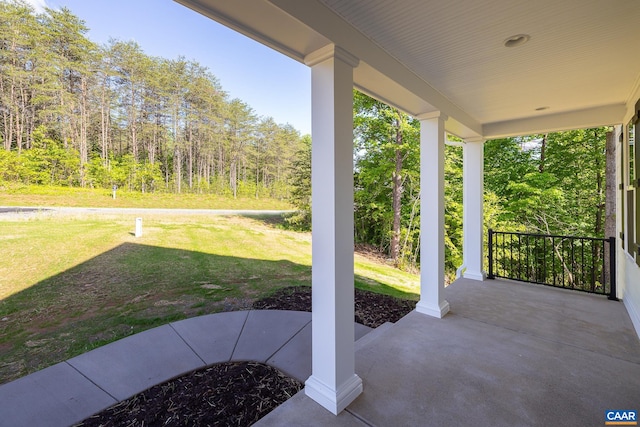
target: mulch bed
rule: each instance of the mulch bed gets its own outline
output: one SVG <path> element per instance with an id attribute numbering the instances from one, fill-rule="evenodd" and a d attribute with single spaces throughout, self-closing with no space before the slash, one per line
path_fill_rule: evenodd
<path id="1" fill-rule="evenodd" d="M 102 426 L 250 426 L 299 391 L 303 385 L 297 380 L 287 377 L 276 369 L 260 363 L 247 362 L 217 364 L 205 369 L 196 371 L 163 384 L 157 385 L 82 422 L 78 426 L 96 427 Z"/>
<path id="2" fill-rule="evenodd" d="M 375 328 L 386 322 L 395 323 L 415 308 L 415 301 L 401 299 L 355 288 L 355 321 L 371 328 Z M 311 311 L 311 287 L 288 287 L 278 291 L 272 296 L 256 301 L 253 305 L 253 309 L 273 309 L 307 311 Z"/>
<path id="3" fill-rule="evenodd" d="M 113 406 L 76 425 L 85 427 L 198 426 L 250 426 L 302 389 L 303 384 L 272 367 L 257 362 L 231 362 L 214 365 L 185 375 L 181 377 L 153 387 Z M 355 289 L 355 321 L 374 328 L 386 322 L 395 322 L 415 308 L 415 302 Z M 253 303 L 253 309 L 271 309 L 311 311 L 311 287 L 291 287 L 282 289 L 271 296 Z"/>

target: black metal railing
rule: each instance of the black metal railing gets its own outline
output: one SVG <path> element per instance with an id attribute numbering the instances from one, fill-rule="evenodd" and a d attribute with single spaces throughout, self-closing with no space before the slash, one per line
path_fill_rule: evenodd
<path id="1" fill-rule="evenodd" d="M 616 300 L 616 281 L 615 238 L 598 238 L 506 232 L 489 230 L 488 241 L 489 279 L 498 277 L 606 295 L 612 300 Z"/>

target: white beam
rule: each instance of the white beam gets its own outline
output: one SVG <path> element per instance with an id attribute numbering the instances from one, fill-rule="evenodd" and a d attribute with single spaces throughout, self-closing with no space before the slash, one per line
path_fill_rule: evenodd
<path id="1" fill-rule="evenodd" d="M 421 212 L 420 220 L 421 232 L 421 298 L 416 307 L 416 311 L 432 316 L 442 318 L 449 310 L 449 304 L 444 298 L 444 174 L 445 124 L 446 116 L 438 112 L 426 115 L 418 116 L 421 124 L 420 145 L 420 156 Z"/>
<path id="2" fill-rule="evenodd" d="M 357 59 L 338 47 L 331 46 L 308 56 L 305 60 L 312 69 L 312 305 L 312 374 L 305 384 L 305 393 L 336 416 L 362 392 L 362 381 L 355 373 L 354 338 L 354 273 L 353 166 L 353 69 L 358 63 Z"/>
<path id="3" fill-rule="evenodd" d="M 626 107 L 622 104 L 617 104 L 553 114 L 542 115 L 507 121 L 484 124 L 482 128 L 482 134 L 486 140 L 492 139 L 568 130 L 577 129 L 582 129 L 622 123 L 626 112 Z"/>
<path id="4" fill-rule="evenodd" d="M 484 144 L 482 139 L 472 140 L 468 138 L 463 146 L 463 262 L 464 270 L 462 274 L 465 278 L 482 281 L 487 277 L 483 269 L 483 213 L 484 191 L 483 183 L 484 175 L 484 159 L 483 152 Z"/>
<path id="5" fill-rule="evenodd" d="M 448 139 L 445 140 L 445 145 L 449 146 L 460 147 L 464 147 L 464 142 L 457 141 L 453 141 Z"/>

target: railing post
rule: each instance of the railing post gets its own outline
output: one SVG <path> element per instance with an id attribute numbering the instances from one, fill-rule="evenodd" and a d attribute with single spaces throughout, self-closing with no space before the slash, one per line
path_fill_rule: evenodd
<path id="1" fill-rule="evenodd" d="M 494 279 L 495 277 L 493 273 L 493 230 L 489 228 L 488 233 L 488 262 L 489 266 L 488 267 L 489 269 L 487 278 L 490 279 Z"/>
<path id="2" fill-rule="evenodd" d="M 616 268 L 617 270 L 616 261 L 616 241 L 615 237 L 608 237 L 609 247 L 609 255 L 610 263 L 609 261 L 610 271 L 610 293 L 607 299 L 611 300 L 618 301 L 617 295 L 616 276 Z"/>

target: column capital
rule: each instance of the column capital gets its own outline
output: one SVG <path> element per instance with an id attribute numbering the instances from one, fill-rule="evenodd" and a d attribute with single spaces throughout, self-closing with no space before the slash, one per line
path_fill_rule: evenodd
<path id="1" fill-rule="evenodd" d="M 449 117 L 440 111 L 432 111 L 434 112 L 422 113 L 417 115 L 416 118 L 421 121 L 439 118 L 445 122 L 448 118 Z"/>
<path id="2" fill-rule="evenodd" d="M 333 44 L 329 44 L 305 56 L 304 62 L 307 66 L 312 67 L 320 63 L 333 58 L 336 58 L 349 65 L 353 68 L 357 67 L 359 63 L 359 59 L 340 47 Z"/>

